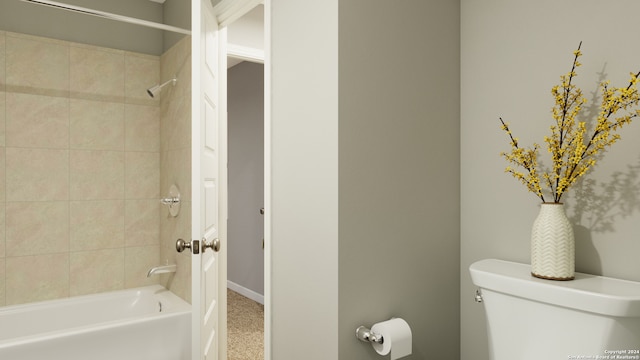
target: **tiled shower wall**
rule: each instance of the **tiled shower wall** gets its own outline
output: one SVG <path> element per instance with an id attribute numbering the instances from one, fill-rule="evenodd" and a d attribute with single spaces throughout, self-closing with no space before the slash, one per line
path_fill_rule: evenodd
<path id="1" fill-rule="evenodd" d="M 148 98 L 145 90 L 160 81 L 160 57 L 6 32 L 0 32 L 0 306 L 141 286 L 158 282 L 158 278 L 146 279 L 147 269 L 160 263 L 159 231 L 160 227 L 160 101 Z"/>
<path id="2" fill-rule="evenodd" d="M 176 218 L 171 216 L 167 208 L 162 208 L 160 212 L 160 258 L 162 263 L 177 264 L 177 271 L 173 274 L 166 274 L 161 276 L 161 284 L 187 301 L 191 301 L 191 255 L 189 251 L 178 254 L 175 249 L 176 240 L 180 238 L 187 240 L 191 240 L 191 94 L 191 36 L 186 36 L 163 54 L 160 61 L 160 77 L 163 82 L 174 77 L 177 79 L 176 85 L 167 87 L 162 91 L 160 129 L 161 167 L 160 182 L 161 194 L 167 195 L 171 185 L 176 185 L 181 195 L 181 208 Z"/>

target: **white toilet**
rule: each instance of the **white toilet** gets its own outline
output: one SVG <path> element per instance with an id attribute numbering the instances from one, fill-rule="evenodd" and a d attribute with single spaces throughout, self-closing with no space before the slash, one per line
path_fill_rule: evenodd
<path id="1" fill-rule="evenodd" d="M 485 306 L 491 360 L 536 360 L 593 359 L 640 359 L 640 282 L 636 282 L 578 273 L 573 281 L 552 281 L 535 278 L 530 275 L 530 265 L 491 259 L 476 262 L 470 266 L 471 280 L 480 289 L 475 299 Z"/>

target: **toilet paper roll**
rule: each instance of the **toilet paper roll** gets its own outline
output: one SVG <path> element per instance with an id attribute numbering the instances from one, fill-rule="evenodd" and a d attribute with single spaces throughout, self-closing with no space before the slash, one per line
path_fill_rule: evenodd
<path id="1" fill-rule="evenodd" d="M 394 318 L 386 321 L 374 324 L 371 329 L 371 332 L 382 335 L 383 339 L 383 344 L 374 343 L 372 344 L 377 353 L 381 355 L 386 355 L 391 353 L 390 359 L 395 360 L 412 354 L 412 335 L 411 330 L 407 322 L 400 318 Z"/>

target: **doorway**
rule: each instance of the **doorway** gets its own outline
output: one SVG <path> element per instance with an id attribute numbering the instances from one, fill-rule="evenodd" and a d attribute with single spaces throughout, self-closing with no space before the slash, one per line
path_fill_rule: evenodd
<path id="1" fill-rule="evenodd" d="M 228 158 L 228 212 L 227 305 L 227 348 L 228 360 L 264 360 L 264 278 L 265 270 L 264 235 L 264 126 L 265 117 L 264 98 L 264 6 L 259 5 L 228 26 L 227 64 Z"/>
<path id="2" fill-rule="evenodd" d="M 229 360 L 240 359 L 263 359 L 264 319 L 264 255 L 263 244 L 264 224 L 262 212 L 264 195 L 264 152 L 263 148 L 264 120 L 263 102 L 264 96 L 263 65 L 244 61 L 238 64 L 228 70 L 228 154 L 229 158 L 228 167 L 229 180 L 228 197 L 229 201 L 227 278 L 228 294 L 227 300 L 228 318 L 228 350 Z"/>

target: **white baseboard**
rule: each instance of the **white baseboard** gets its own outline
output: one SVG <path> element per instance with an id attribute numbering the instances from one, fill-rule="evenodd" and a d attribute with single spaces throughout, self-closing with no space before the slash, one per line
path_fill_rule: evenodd
<path id="1" fill-rule="evenodd" d="M 237 284 L 229 280 L 227 280 L 227 288 L 238 293 L 239 294 L 244 296 L 252 300 L 264 305 L 264 295 L 258 293 L 254 291 Z"/>

